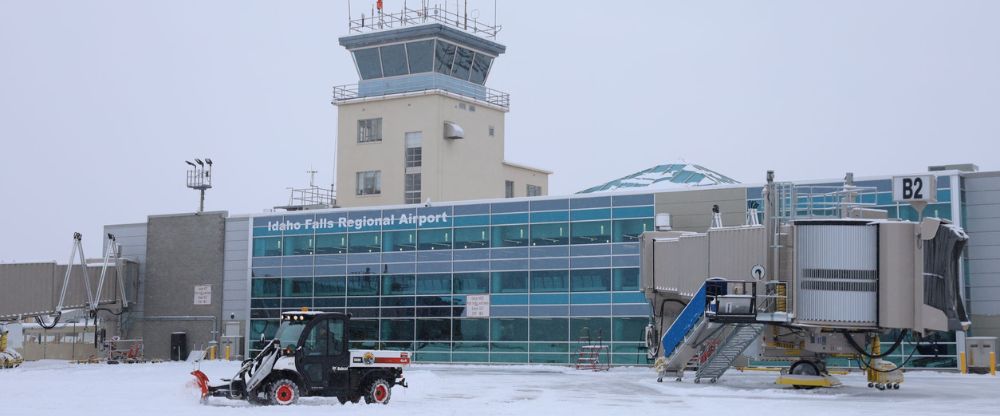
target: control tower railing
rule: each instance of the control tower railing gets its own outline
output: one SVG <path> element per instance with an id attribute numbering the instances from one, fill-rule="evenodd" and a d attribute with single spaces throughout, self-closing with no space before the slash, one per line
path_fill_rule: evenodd
<path id="1" fill-rule="evenodd" d="M 377 11 L 373 9 L 366 16 L 363 12 L 361 17 L 356 19 L 352 18 L 349 22 L 349 31 L 355 33 L 364 33 L 432 23 L 438 23 L 448 25 L 490 39 L 494 39 L 503 26 L 491 25 L 481 22 L 477 16 L 470 17 L 467 13 L 459 13 L 438 5 L 424 7 L 417 9 L 404 8 L 398 12 Z"/>
<path id="2" fill-rule="evenodd" d="M 394 82 L 391 86 L 380 88 L 377 93 L 366 93 L 359 89 L 359 84 L 348 84 L 333 87 L 332 104 L 340 104 L 352 100 L 362 98 L 372 98 L 404 93 L 426 91 L 436 91 L 449 92 L 474 99 L 506 109 L 510 106 L 510 95 L 504 92 L 479 85 L 458 80 L 441 80 L 437 77 L 401 79 Z"/>

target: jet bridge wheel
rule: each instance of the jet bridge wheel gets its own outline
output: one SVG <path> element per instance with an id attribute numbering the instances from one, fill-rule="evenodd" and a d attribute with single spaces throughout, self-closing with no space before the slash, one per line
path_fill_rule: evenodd
<path id="1" fill-rule="evenodd" d="M 820 371 L 818 366 L 814 362 L 807 360 L 801 360 L 792 364 L 789 370 L 789 374 L 797 375 L 816 376 L 821 376 Z M 811 389 L 815 386 L 810 386 L 792 385 L 796 389 Z"/>

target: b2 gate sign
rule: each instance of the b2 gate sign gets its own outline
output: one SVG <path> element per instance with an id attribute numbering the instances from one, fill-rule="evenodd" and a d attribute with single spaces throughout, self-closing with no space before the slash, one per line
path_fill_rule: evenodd
<path id="1" fill-rule="evenodd" d="M 911 176 L 899 176 L 893 177 L 893 200 L 896 202 L 923 202 L 932 203 L 936 202 L 936 177 L 933 175 L 915 175 Z"/>

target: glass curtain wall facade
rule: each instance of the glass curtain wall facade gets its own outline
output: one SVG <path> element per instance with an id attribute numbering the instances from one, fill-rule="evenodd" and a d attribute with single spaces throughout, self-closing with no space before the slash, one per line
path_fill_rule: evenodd
<path id="1" fill-rule="evenodd" d="M 582 338 L 598 339 L 611 346 L 611 361 L 616 364 L 646 364 L 643 334 L 651 310 L 640 290 L 638 235 L 653 228 L 653 194 L 522 200 L 395 209 L 325 211 L 253 218 L 250 340 L 275 334 L 280 311 L 301 308 L 352 314 L 351 336 L 353 348 L 377 348 L 413 351 L 416 362 L 573 363 Z M 465 304 L 469 296 L 489 296 L 489 316 L 471 315 Z M 252 341 L 251 350 L 261 347 Z"/>

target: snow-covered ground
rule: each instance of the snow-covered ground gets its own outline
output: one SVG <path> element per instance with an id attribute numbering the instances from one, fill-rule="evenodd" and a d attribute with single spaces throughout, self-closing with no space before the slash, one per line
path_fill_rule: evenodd
<path id="1" fill-rule="evenodd" d="M 0 415 L 92 415 L 125 414 L 156 415 L 344 415 L 367 414 L 390 415 L 546 415 L 728 415 L 750 414 L 807 416 L 820 414 L 845 415 L 1000 415 L 1000 377 L 910 371 L 901 390 L 882 392 L 867 388 L 862 373 L 839 377 L 845 385 L 834 389 L 796 390 L 773 385 L 774 374 L 729 372 L 717 385 L 670 382 L 656 383 L 654 371 L 644 368 L 617 368 L 601 373 L 546 366 L 471 366 L 413 365 L 404 372 L 411 388 L 395 387 L 389 406 L 357 404 L 340 405 L 334 398 L 303 398 L 298 405 L 285 408 L 252 407 L 243 402 L 213 398 L 207 406 L 199 404 L 196 390 L 190 382 L 191 364 L 173 363 L 110 366 L 105 364 L 79 365 L 56 361 L 30 362 L 14 370 L 0 370 Z M 200 367 L 212 378 L 229 377 L 236 369 L 236 363 L 206 362 Z"/>

